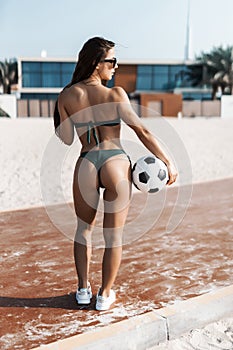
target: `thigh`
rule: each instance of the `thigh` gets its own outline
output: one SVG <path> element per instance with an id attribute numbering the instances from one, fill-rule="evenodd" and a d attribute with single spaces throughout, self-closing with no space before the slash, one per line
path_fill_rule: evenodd
<path id="1" fill-rule="evenodd" d="M 114 228 L 118 227 L 119 228 L 124 226 L 127 215 L 131 197 L 131 189 L 132 185 L 131 176 L 131 166 L 128 158 L 124 155 L 119 155 L 111 158 L 102 166 L 100 175 L 101 181 L 105 188 L 104 193 L 104 228 L 110 227 Z"/>
<path id="2" fill-rule="evenodd" d="M 73 180 L 73 194 L 75 211 L 78 218 L 82 221 L 93 226 L 95 219 L 98 205 L 99 201 L 98 182 L 98 176 L 97 171 L 94 165 L 87 159 L 79 158 L 75 168 Z"/>

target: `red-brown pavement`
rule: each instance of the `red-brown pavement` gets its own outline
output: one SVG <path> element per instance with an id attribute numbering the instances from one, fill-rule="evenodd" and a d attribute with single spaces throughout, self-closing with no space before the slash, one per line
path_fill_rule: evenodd
<path id="1" fill-rule="evenodd" d="M 134 194 L 128 219 L 132 223 L 136 222 L 135 231 L 133 224 L 126 226 L 127 244 L 124 245 L 122 263 L 114 288 L 118 294 L 114 308 L 104 312 L 95 311 L 95 296 L 88 307 L 79 307 L 75 301 L 75 292 L 77 285 L 77 280 L 73 258 L 73 242 L 52 224 L 44 208 L 34 208 L 0 213 L 1 249 L 1 269 L 0 300 L 1 314 L 0 349 L 31 349 L 39 345 L 81 333 L 171 304 L 178 300 L 184 300 L 233 283 L 232 265 L 233 245 L 233 178 L 194 185 L 191 201 L 185 216 L 176 229 L 169 233 L 165 229 L 175 204 L 184 212 L 186 208 L 176 201 L 179 188 L 174 187 L 166 191 L 166 198 L 161 211 L 161 196 L 155 193 L 153 203 L 146 206 L 147 200 L 144 194 Z M 101 281 L 101 262 L 103 250 L 94 243 L 90 277 L 94 293 L 96 293 Z M 151 224 L 154 212 L 157 219 Z"/>

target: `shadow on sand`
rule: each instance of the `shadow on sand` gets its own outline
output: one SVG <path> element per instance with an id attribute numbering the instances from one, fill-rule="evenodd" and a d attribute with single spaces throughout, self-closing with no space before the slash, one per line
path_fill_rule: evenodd
<path id="1" fill-rule="evenodd" d="M 72 310 L 95 310 L 95 296 L 93 296 L 91 304 L 85 305 L 78 305 L 75 298 L 75 293 L 69 293 L 69 294 L 58 296 L 43 298 L 28 298 L 6 297 L 0 297 L 0 307 L 10 307 L 33 308 L 52 308 Z"/>

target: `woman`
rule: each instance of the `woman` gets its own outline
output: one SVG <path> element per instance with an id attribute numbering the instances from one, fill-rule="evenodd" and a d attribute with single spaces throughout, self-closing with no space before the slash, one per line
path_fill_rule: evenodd
<path id="1" fill-rule="evenodd" d="M 167 165 L 169 176 L 168 186 L 176 180 L 177 173 L 171 161 L 161 148 L 154 136 L 147 130 L 133 110 L 125 91 L 121 87 L 106 88 L 105 82 L 110 80 L 118 67 L 114 49 L 115 44 L 111 41 L 96 37 L 88 40 L 80 51 L 78 61 L 70 84 L 67 85 L 59 95 L 54 114 L 54 123 L 57 134 L 64 143 L 72 145 L 75 129 L 82 145 L 81 153 L 75 168 L 73 182 L 73 191 L 75 211 L 77 216 L 78 224 L 74 245 L 74 255 L 78 278 L 78 287 L 76 295 L 76 299 L 79 304 L 86 304 L 90 303 L 92 295 L 91 287 L 88 281 L 89 265 L 91 257 L 91 234 L 94 227 L 99 198 L 99 188 L 104 187 L 103 197 L 104 204 L 103 232 L 105 243 L 105 248 L 102 265 L 102 283 L 96 298 L 96 310 L 107 310 L 115 300 L 115 292 L 111 290 L 121 262 L 122 246 L 121 241 L 123 228 L 127 217 L 131 194 L 131 164 L 120 143 L 120 135 L 121 119 L 133 129 L 142 143 L 155 155 Z"/>

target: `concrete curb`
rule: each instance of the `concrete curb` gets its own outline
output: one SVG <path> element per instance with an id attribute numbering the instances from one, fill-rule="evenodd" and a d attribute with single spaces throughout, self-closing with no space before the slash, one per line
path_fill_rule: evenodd
<path id="1" fill-rule="evenodd" d="M 233 314 L 233 285 L 225 288 L 183 301 L 179 302 L 174 305 L 163 308 L 130 318 L 93 331 L 78 335 L 46 345 L 42 345 L 33 350 L 92 350 L 96 349 L 127 350 L 136 349 L 141 350 L 149 348 L 167 340 L 170 340 L 194 328 L 199 328 L 209 323 L 216 321 Z"/>
<path id="2" fill-rule="evenodd" d="M 213 292 L 207 293 L 200 296 L 183 301 L 171 306 L 160 309 L 155 312 L 166 319 L 168 332 L 167 336 L 167 340 L 173 339 L 192 329 L 202 327 L 207 324 L 221 319 L 228 316 L 233 315 L 233 284 L 231 286 L 219 289 Z"/>

